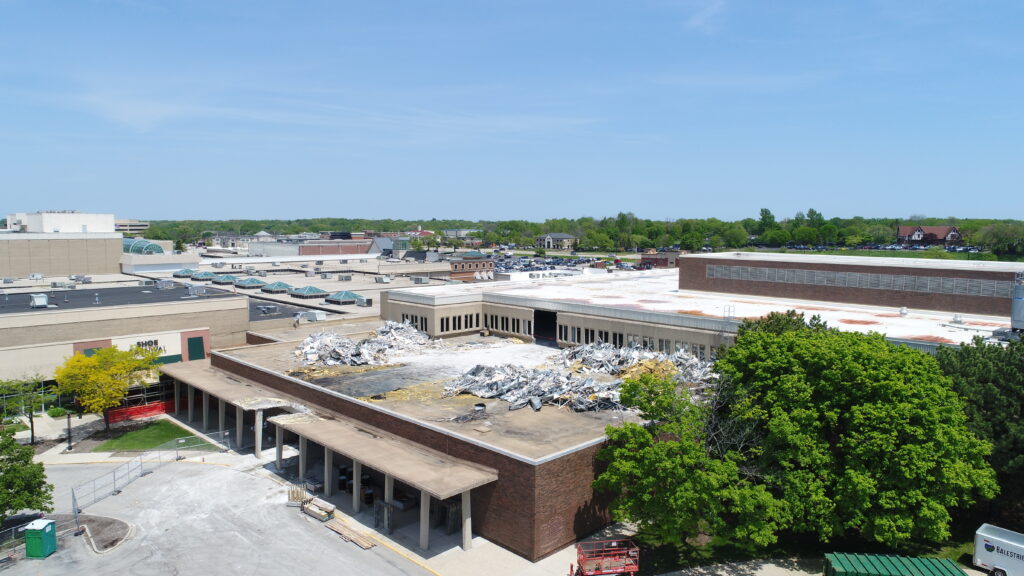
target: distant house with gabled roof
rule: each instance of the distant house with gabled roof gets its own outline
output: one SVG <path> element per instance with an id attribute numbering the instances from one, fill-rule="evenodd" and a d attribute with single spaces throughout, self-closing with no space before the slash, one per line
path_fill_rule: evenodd
<path id="1" fill-rule="evenodd" d="M 956 226 L 931 226 L 899 225 L 897 231 L 897 243 L 911 245 L 954 245 L 962 242 L 962 236 L 959 230 Z"/>

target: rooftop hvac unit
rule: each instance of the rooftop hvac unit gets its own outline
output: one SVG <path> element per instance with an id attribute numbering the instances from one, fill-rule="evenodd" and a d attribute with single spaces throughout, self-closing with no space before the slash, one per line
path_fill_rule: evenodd
<path id="1" fill-rule="evenodd" d="M 315 276 L 315 272 L 306 270 L 305 275 L 307 277 L 311 277 Z"/>
<path id="2" fill-rule="evenodd" d="M 279 310 L 279 307 L 275 305 L 261 305 L 256 307 L 259 309 L 261 315 L 270 315 L 277 314 Z"/>
<path id="3" fill-rule="evenodd" d="M 390 277 L 386 276 L 377 276 L 374 278 L 374 282 L 383 284 L 390 283 L 391 279 Z"/>
<path id="4" fill-rule="evenodd" d="M 338 276 L 338 281 L 352 281 L 352 275 L 342 274 Z"/>
<path id="5" fill-rule="evenodd" d="M 4 284 L 13 284 L 15 279 L 14 278 L 10 278 L 6 277 L 2 279 L 2 280 Z"/>
<path id="6" fill-rule="evenodd" d="M 413 277 L 412 279 L 414 284 L 428 284 L 430 280 L 428 277 Z"/>
<path id="7" fill-rule="evenodd" d="M 357 306 L 366 307 L 372 307 L 373 303 L 373 299 L 371 298 L 363 298 L 365 299 L 355 301 Z"/>
<path id="8" fill-rule="evenodd" d="M 257 272 L 257 275 L 260 277 L 267 277 L 268 275 L 267 271 L 263 270 L 261 270 Z"/>
<path id="9" fill-rule="evenodd" d="M 248 271 L 255 271 L 255 266 L 248 265 L 250 266 L 245 266 L 245 270 Z"/>
<path id="10" fill-rule="evenodd" d="M 367 259 L 360 259 L 359 262 L 362 263 L 367 263 Z"/>
<path id="11" fill-rule="evenodd" d="M 149 287 L 150 286 L 155 286 L 155 282 L 152 280 L 141 280 L 137 282 L 139 286 Z"/>
<path id="12" fill-rule="evenodd" d="M 88 276 L 83 276 L 81 280 L 82 283 L 87 283 L 85 284 L 92 283 L 92 277 Z"/>
<path id="13" fill-rule="evenodd" d="M 225 264 L 224 262 L 214 262 L 213 264 L 212 262 L 212 267 L 217 268 L 223 268 Z"/>
<path id="14" fill-rule="evenodd" d="M 206 295 L 206 287 L 203 285 L 189 285 L 188 288 L 189 295 L 191 296 Z"/>
<path id="15" fill-rule="evenodd" d="M 281 265 L 280 262 L 274 261 L 276 262 L 272 262 L 272 266 L 279 266 Z"/>
<path id="16" fill-rule="evenodd" d="M 317 260 L 316 262 L 315 260 L 315 265 L 320 266 L 322 266 L 324 263 L 325 262 L 321 260 Z"/>
<path id="17" fill-rule="evenodd" d="M 330 279 L 331 275 L 328 273 L 320 273 L 321 279 Z"/>
<path id="18" fill-rule="evenodd" d="M 320 266 L 317 266 L 313 268 L 315 273 L 320 273 L 322 272 L 322 268 Z"/>
<path id="19" fill-rule="evenodd" d="M 175 282 L 171 280 L 159 280 L 155 282 L 158 290 L 164 290 L 171 289 L 175 287 Z"/>
<path id="20" fill-rule="evenodd" d="M 43 308 L 48 308 L 48 295 L 43 293 L 38 293 L 34 294 L 30 294 L 30 308 L 36 309 Z"/>
<path id="21" fill-rule="evenodd" d="M 231 264 L 231 269 L 241 269 L 241 264 Z"/>
<path id="22" fill-rule="evenodd" d="M 44 277 L 44 275 L 40 273 L 33 273 L 28 275 L 28 279 L 31 280 L 42 280 Z"/>

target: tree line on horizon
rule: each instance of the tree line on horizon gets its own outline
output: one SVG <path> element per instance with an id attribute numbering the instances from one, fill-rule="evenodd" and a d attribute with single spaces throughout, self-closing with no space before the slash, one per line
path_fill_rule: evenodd
<path id="1" fill-rule="evenodd" d="M 447 229 L 478 229 L 472 235 L 480 238 L 485 245 L 500 244 L 533 245 L 535 237 L 548 233 L 566 233 L 577 237 L 580 249 L 609 250 L 629 250 L 676 246 L 686 250 L 698 250 L 706 245 L 715 248 L 738 248 L 750 245 L 777 247 L 792 245 L 851 247 L 895 243 L 898 225 L 957 226 L 964 238 L 964 244 L 982 246 L 999 255 L 1024 256 L 1024 221 L 1005 219 L 963 219 L 954 217 L 938 218 L 915 215 L 905 219 L 852 217 L 828 219 L 814 208 L 779 219 L 767 208 L 762 208 L 757 216 L 735 221 L 726 221 L 715 218 L 696 219 L 656 220 L 640 218 L 630 212 L 621 212 L 613 217 L 558 218 L 536 223 L 524 220 L 478 221 L 451 219 L 424 220 L 323 218 L 287 220 L 153 220 L 146 237 L 156 240 L 169 240 L 185 243 L 200 241 L 218 234 L 250 235 L 263 231 L 277 235 L 327 231 L 358 231 L 401 232 L 420 228 L 437 232 Z"/>

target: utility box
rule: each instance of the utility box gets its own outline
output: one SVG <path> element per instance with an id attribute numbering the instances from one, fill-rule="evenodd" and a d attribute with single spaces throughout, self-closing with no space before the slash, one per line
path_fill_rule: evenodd
<path id="1" fill-rule="evenodd" d="M 41 519 L 37 519 L 28 524 L 25 528 L 25 554 L 27 558 L 45 558 L 54 553 L 57 548 L 57 538 L 54 520 Z"/>

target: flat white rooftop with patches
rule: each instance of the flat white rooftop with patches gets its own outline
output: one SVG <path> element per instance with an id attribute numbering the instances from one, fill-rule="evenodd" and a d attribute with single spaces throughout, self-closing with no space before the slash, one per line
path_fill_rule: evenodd
<path id="1" fill-rule="evenodd" d="M 758 318 L 774 311 L 796 310 L 810 317 L 817 314 L 831 326 L 842 330 L 862 332 L 879 332 L 893 339 L 935 343 L 956 344 L 969 341 L 976 336 L 988 337 L 997 328 L 1010 328 L 1008 300 L 1006 316 L 960 315 L 959 322 L 954 322 L 954 313 L 911 309 L 902 314 L 898 308 L 683 290 L 678 289 L 678 271 L 674 269 L 636 272 L 617 272 L 604 275 L 532 280 L 528 282 L 500 282 L 438 286 L 390 290 L 388 300 L 436 306 L 475 302 L 515 305 L 525 307 L 693 328 L 733 331 L 740 320 Z"/>

